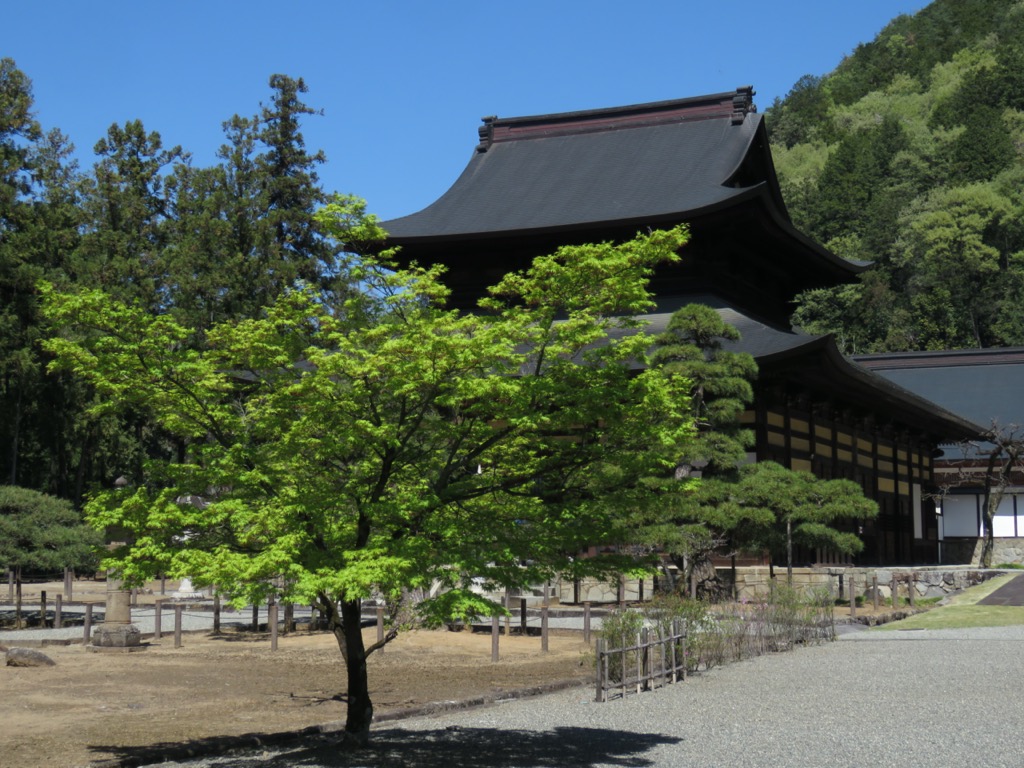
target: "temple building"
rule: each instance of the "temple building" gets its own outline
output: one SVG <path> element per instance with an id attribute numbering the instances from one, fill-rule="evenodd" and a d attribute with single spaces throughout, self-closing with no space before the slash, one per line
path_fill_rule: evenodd
<path id="1" fill-rule="evenodd" d="M 1024 438 L 1024 347 L 878 354 L 857 356 L 858 363 L 890 381 L 978 424 L 994 430 L 1019 445 Z M 934 460 L 941 553 L 944 561 L 977 564 L 980 559 L 982 538 L 985 533 L 984 509 L 986 480 L 990 455 L 995 451 L 997 468 L 1006 462 L 1009 455 L 985 439 L 944 446 L 943 454 Z M 1009 462 L 1009 470 L 1002 476 L 1005 486 L 992 520 L 993 563 L 1024 562 L 1024 456 Z"/>
<path id="2" fill-rule="evenodd" d="M 753 103 L 754 89 L 745 86 L 734 92 L 624 107 L 517 118 L 485 118 L 467 167 L 444 195 L 420 212 L 383 223 L 391 244 L 401 246 L 402 258 L 447 265 L 453 304 L 466 310 L 506 272 L 527 267 L 532 259 L 566 244 L 628 240 L 639 231 L 688 223 L 692 235 L 678 262 L 658 269 L 650 285 L 658 307 L 647 317 L 653 334 L 663 330 L 673 312 L 687 303 L 702 303 L 714 308 L 743 335 L 735 350 L 752 353 L 759 366 L 755 405 L 744 417 L 756 432 L 755 460 L 771 460 L 824 477 L 854 479 L 880 506 L 880 516 L 858 527 L 866 547 L 857 564 L 938 563 L 940 530 L 930 492 L 934 486 L 933 461 L 941 445 L 976 437 L 982 428 L 844 358 L 830 336 L 810 336 L 792 329 L 789 320 L 794 297 L 803 290 L 849 282 L 870 265 L 845 261 L 796 230 L 789 217 L 776 179 L 764 122 Z M 802 562 L 822 564 L 836 561 L 829 552 L 804 552 Z"/>

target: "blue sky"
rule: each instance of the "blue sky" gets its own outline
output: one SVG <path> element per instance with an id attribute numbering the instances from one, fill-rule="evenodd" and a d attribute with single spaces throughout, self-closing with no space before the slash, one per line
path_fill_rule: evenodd
<path id="1" fill-rule="evenodd" d="M 192 153 L 194 165 L 210 165 L 222 140 L 221 123 L 234 114 L 251 115 L 269 98 L 268 77 L 277 72 L 304 78 L 308 86 L 307 102 L 325 112 L 306 121 L 307 146 L 328 153 L 319 174 L 326 190 L 355 193 L 367 199 L 371 210 L 386 218 L 415 212 L 440 196 L 462 171 L 477 141 L 477 128 L 483 115 L 508 117 L 632 104 L 719 92 L 752 83 L 761 110 L 786 93 L 801 75 L 829 73 L 858 43 L 870 41 L 895 15 L 916 12 L 928 4 L 922 0 L 668 0 L 621 2 L 598 0 L 521 0 L 503 3 L 456 0 L 378 0 L 318 2 L 107 0 L 6 3 L 0 28 L 0 56 L 11 57 L 34 82 L 37 116 L 45 128 L 58 127 L 75 142 L 82 165 L 92 164 L 92 147 L 112 123 L 136 119 L 162 135 L 165 145 L 179 144 Z"/>

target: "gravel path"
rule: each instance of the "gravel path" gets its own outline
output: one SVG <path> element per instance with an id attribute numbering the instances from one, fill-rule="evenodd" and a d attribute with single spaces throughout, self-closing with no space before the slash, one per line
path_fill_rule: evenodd
<path id="1" fill-rule="evenodd" d="M 1024 766 L 1024 676 L 1024 627 L 986 629 L 853 633 L 837 642 L 728 665 L 664 689 L 602 704 L 594 703 L 591 689 L 577 689 L 485 708 L 377 725 L 372 749 L 358 757 L 339 757 L 331 746 L 311 740 L 299 746 L 234 757 L 163 765 L 167 767 L 280 768 L 287 766 L 424 766 L 428 768 L 495 767 L 630 766 L 829 767 L 886 765 L 911 767 Z"/>

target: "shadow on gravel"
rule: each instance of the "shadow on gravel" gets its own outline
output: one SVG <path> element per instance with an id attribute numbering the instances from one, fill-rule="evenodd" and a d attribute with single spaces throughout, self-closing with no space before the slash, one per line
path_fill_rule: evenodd
<path id="1" fill-rule="evenodd" d="M 422 731 L 386 728 L 374 732 L 370 747 L 359 751 L 349 751 L 339 746 L 337 737 L 319 734 L 281 744 L 215 757 L 219 751 L 214 739 L 182 745 L 164 745 L 165 749 L 155 748 L 95 747 L 119 756 L 116 760 L 95 765 L 144 766 L 175 759 L 182 765 L 199 764 L 199 755 L 206 757 L 202 764 L 224 768 L 289 768 L 293 766 L 312 768 L 454 768 L 584 768 L 598 764 L 641 768 L 655 764 L 643 754 L 659 745 L 680 743 L 681 739 L 669 736 L 602 729 L 562 727 L 546 732 L 451 727 Z"/>

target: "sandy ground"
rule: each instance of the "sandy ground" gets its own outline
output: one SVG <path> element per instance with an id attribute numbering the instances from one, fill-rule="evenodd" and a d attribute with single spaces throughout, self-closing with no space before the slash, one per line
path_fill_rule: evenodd
<path id="1" fill-rule="evenodd" d="M 344 672 L 336 643 L 331 635 L 298 633 L 280 638 L 277 652 L 271 651 L 268 636 L 236 633 L 217 638 L 206 634 L 185 634 L 182 648 L 174 649 L 172 636 L 137 653 L 96 654 L 79 645 L 43 647 L 57 666 L 28 668 L 0 667 L 0 766 L 26 768 L 34 766 L 85 766 L 91 762 L 136 755 L 142 745 L 180 745 L 185 742 L 250 733 L 276 733 L 343 720 L 344 704 L 336 697 L 345 690 Z M 587 648 L 578 637 L 551 636 L 548 653 L 541 653 L 539 637 L 501 637 L 500 662 L 492 663 L 490 634 L 416 631 L 402 635 L 369 660 L 370 687 L 378 716 L 424 703 L 464 699 L 590 675 Z M 375 630 L 370 629 L 366 639 L 375 639 Z"/>
<path id="2" fill-rule="evenodd" d="M 149 752 L 142 748 L 160 745 L 173 750 L 191 744 L 204 752 L 232 745 L 231 737 L 247 734 L 275 734 L 344 721 L 345 673 L 336 641 L 330 634 L 301 632 L 280 636 L 277 651 L 271 651 L 269 635 L 238 631 L 216 636 L 206 632 L 184 634 L 182 647 L 176 649 L 165 620 L 164 636 L 160 642 L 145 640 L 146 650 L 132 653 L 94 653 L 79 645 L 36 647 L 57 662 L 54 667 L 0 667 L 0 768 L 83 766 L 119 758 L 131 760 Z M 590 678 L 588 648 L 577 635 L 549 637 L 549 651 L 542 654 L 540 637 L 501 636 L 499 663 L 492 663 L 490 634 L 441 631 L 406 632 L 369 660 L 370 689 L 378 718 L 425 705 L 493 696 L 577 678 Z M 46 589 L 51 602 L 63 590 L 60 583 L 24 585 L 22 598 L 26 615 L 38 615 L 40 590 Z M 80 580 L 73 584 L 74 603 L 89 602 L 102 605 L 107 585 L 102 581 Z M 161 596 L 159 581 L 137 594 L 139 605 L 148 605 Z M 164 594 L 169 597 L 179 584 L 167 581 Z M 365 630 L 368 643 L 376 640 L 375 628 Z"/>

